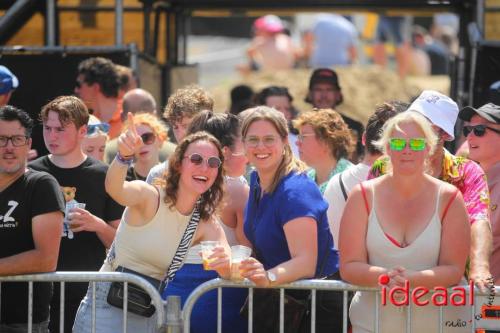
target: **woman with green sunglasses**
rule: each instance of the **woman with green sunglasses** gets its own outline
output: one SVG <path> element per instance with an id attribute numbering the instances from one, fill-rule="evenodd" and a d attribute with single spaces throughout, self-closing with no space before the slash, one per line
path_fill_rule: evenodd
<path id="1" fill-rule="evenodd" d="M 424 287 L 430 290 L 436 287 L 447 288 L 463 282 L 463 274 L 470 245 L 470 229 L 462 196 L 456 188 L 427 174 L 427 161 L 435 149 L 438 139 L 427 119 L 416 112 L 406 111 L 386 122 L 381 139 L 374 143 L 390 158 L 391 168 L 386 175 L 363 183 L 351 191 L 342 218 L 340 230 L 340 269 L 342 278 L 351 284 L 376 288 L 381 283 L 389 290 L 409 284 L 410 288 Z M 380 332 L 401 332 L 406 330 L 407 311 L 411 311 L 411 326 L 413 332 L 437 332 L 439 323 L 439 309 L 428 294 L 418 299 L 423 302 L 429 301 L 427 305 L 420 307 L 413 304 L 410 309 L 407 305 L 399 306 L 389 300 L 385 306 L 380 307 Z M 375 316 L 373 312 L 376 300 L 375 294 L 371 292 L 356 292 L 350 308 L 350 317 L 354 333 L 375 332 Z M 451 329 L 444 323 L 458 319 L 468 323 L 471 311 L 469 306 L 453 307 L 444 306 L 443 311 L 442 332 L 456 332 L 467 331 L 465 327 Z M 395 299 L 400 301 L 399 296 L 396 292 Z"/>

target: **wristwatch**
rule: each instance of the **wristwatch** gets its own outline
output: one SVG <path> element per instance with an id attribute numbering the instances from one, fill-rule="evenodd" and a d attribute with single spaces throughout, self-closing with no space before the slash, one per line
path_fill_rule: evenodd
<path id="1" fill-rule="evenodd" d="M 277 279 L 276 275 L 272 272 L 270 271 L 266 271 L 266 273 L 268 280 L 272 283 L 276 281 Z"/>

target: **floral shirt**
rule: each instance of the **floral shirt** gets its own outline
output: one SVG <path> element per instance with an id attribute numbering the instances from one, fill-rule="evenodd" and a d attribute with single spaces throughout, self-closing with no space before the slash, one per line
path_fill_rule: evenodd
<path id="1" fill-rule="evenodd" d="M 439 179 L 455 186 L 459 189 L 463 196 L 471 225 L 476 221 L 481 220 L 489 220 L 488 205 L 489 207 L 489 193 L 485 173 L 478 164 L 465 158 L 456 156 L 452 154 L 445 149 L 441 174 Z M 382 157 L 373 163 L 368 179 L 376 178 L 387 173 L 388 157 Z"/>
<path id="2" fill-rule="evenodd" d="M 343 158 L 342 158 L 338 160 L 338 161 L 335 168 L 333 169 L 328 177 L 328 180 L 318 185 L 319 188 L 322 195 L 324 195 L 324 193 L 328 184 L 329 180 L 335 175 L 342 172 L 353 165 L 351 162 Z M 316 170 L 311 168 L 307 172 L 308 177 L 314 181 L 316 184 Z"/>

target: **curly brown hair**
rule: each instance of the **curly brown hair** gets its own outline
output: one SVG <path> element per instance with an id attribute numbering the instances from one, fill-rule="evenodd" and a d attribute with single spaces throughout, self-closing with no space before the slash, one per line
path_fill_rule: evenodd
<path id="1" fill-rule="evenodd" d="M 218 156 L 223 163 L 224 157 L 219 141 L 213 136 L 206 132 L 200 131 L 185 137 L 176 148 L 174 154 L 171 155 L 168 162 L 168 169 L 165 175 L 165 203 L 171 208 L 175 205 L 178 199 L 177 195 L 178 191 L 180 177 L 181 175 L 180 170 L 184 155 L 188 147 L 193 143 L 199 141 L 206 141 L 213 144 L 216 148 L 218 152 Z M 214 182 L 210 189 L 201 195 L 201 202 L 199 208 L 201 220 L 207 220 L 210 216 L 216 212 L 222 200 L 224 193 L 224 168 L 221 166 Z"/>
<path id="2" fill-rule="evenodd" d="M 192 118 L 199 112 L 203 110 L 213 110 L 214 100 L 210 94 L 202 88 L 196 85 L 190 85 L 176 90 L 169 98 L 163 115 L 171 126 L 178 122 L 184 117 Z"/>
<path id="3" fill-rule="evenodd" d="M 343 158 L 349 159 L 355 148 L 355 141 L 347 125 L 342 118 L 340 114 L 332 109 L 314 109 L 314 110 L 303 113 L 295 120 L 293 122 L 294 127 L 298 129 L 305 125 L 310 125 L 313 129 L 318 139 L 326 143 L 330 147 L 332 155 L 336 160 Z"/>

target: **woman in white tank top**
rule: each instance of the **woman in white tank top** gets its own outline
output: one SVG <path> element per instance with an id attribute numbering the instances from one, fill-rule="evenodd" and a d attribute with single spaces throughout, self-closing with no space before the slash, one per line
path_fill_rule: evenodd
<path id="1" fill-rule="evenodd" d="M 391 158 L 392 172 L 382 177 L 361 184 L 351 192 L 341 221 L 340 238 L 340 270 L 342 278 L 351 284 L 370 287 L 382 286 L 381 296 L 387 295 L 393 287 L 404 287 L 407 282 L 410 288 L 422 287 L 432 290 L 436 287 L 447 288 L 462 282 L 470 244 L 470 229 L 464 203 L 461 195 L 455 187 L 425 174 L 426 159 L 431 155 L 437 141 L 437 137 L 428 121 L 418 113 L 407 111 L 396 116 L 387 122 L 381 139 L 376 144 Z M 388 296 L 385 300 L 386 305 L 379 303 L 379 328 L 381 333 L 404 332 L 409 314 L 413 333 L 439 332 L 439 308 L 434 305 L 429 295 L 419 298 L 420 302 L 430 301 L 428 305 L 422 306 L 415 304 L 410 292 L 411 307 L 395 305 Z M 350 317 L 354 333 L 375 332 L 375 294 L 371 292 L 357 292 L 350 306 Z M 443 332 L 470 331 L 470 307 L 466 306 L 444 307 Z M 394 301 L 401 300 L 398 295 Z"/>
<path id="2" fill-rule="evenodd" d="M 223 277 L 229 278 L 229 260 L 230 250 L 223 231 L 214 215 L 223 195 L 223 173 L 221 169 L 223 154 L 219 142 L 212 136 L 204 131 L 186 137 L 182 140 L 169 160 L 169 167 L 163 187 L 157 187 L 142 181 L 125 182 L 126 171 L 134 155 L 143 145 L 135 127 L 133 115 L 129 113 L 129 129 L 118 138 L 118 155 L 109 167 L 106 177 L 106 189 L 110 196 L 126 208 L 102 271 L 112 271 L 121 266 L 139 273 L 159 280 L 163 280 L 184 234 L 195 206 L 199 202 L 197 207 L 200 214 L 200 221 L 196 225 L 196 230 L 190 244 L 196 244 L 203 240 L 219 241 L 221 245 L 214 250 L 209 266 Z M 97 282 L 95 295 L 89 289 L 79 308 L 73 329 L 75 333 L 90 332 L 92 317 L 92 306 L 96 307 L 96 332 L 113 332 L 122 327 L 123 310 L 106 303 L 110 282 Z M 156 315 L 146 317 L 128 312 L 128 332 L 156 332 Z"/>
<path id="3" fill-rule="evenodd" d="M 248 198 L 248 185 L 242 176 L 246 169 L 247 160 L 244 154 L 240 131 L 240 120 L 237 116 L 227 113 L 217 113 L 206 110 L 195 115 L 186 133 L 195 133 L 202 130 L 212 134 L 221 144 L 224 157 L 225 187 L 224 204 L 217 219 L 225 233 L 229 245 L 248 244 L 243 234 L 243 211 Z M 185 264 L 177 273 L 176 277 L 163 292 L 162 296 L 166 298 L 171 295 L 176 295 L 181 297 L 182 306 L 193 290 L 201 284 L 217 277 L 216 272 L 204 270 L 201 259 L 199 254 L 201 250 L 199 246 L 194 246 L 189 249 Z M 240 315 L 239 311 L 243 304 L 247 294 L 246 289 L 224 288 L 222 303 L 222 326 L 223 332 L 237 333 L 246 331 L 247 324 Z M 195 306 L 191 315 L 191 333 L 215 333 L 217 329 L 217 296 L 215 291 L 202 297 Z"/>

